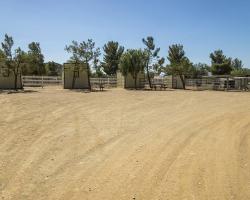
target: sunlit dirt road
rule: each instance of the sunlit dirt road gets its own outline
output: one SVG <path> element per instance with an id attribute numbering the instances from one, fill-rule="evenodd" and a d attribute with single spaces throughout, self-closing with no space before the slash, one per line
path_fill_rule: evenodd
<path id="1" fill-rule="evenodd" d="M 199 91 L 128 91 L 120 89 L 115 89 L 104 92 L 87 93 L 74 91 L 68 91 L 53 87 L 17 94 L 0 93 L 0 200 L 7 200 L 50 200 L 54 199 L 93 200 L 241 200 L 250 200 L 250 93 Z"/>

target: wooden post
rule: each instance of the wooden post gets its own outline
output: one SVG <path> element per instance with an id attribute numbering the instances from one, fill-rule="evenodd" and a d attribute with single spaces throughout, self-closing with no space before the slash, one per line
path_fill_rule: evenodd
<path id="1" fill-rule="evenodd" d="M 121 72 L 117 71 L 117 77 L 116 75 L 117 79 L 117 83 L 116 83 L 118 88 L 122 88 L 126 87 L 126 82 L 125 84 L 126 79 L 122 74 Z"/>
<path id="2" fill-rule="evenodd" d="M 42 89 L 43 87 L 43 75 L 42 77 Z"/>
<path id="3" fill-rule="evenodd" d="M 229 77 L 227 77 L 227 92 L 229 88 Z"/>

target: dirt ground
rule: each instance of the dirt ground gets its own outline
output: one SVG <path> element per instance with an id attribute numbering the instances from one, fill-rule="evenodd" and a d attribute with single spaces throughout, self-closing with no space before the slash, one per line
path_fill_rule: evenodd
<path id="1" fill-rule="evenodd" d="M 195 91 L 127 91 L 119 89 L 90 93 L 63 90 L 58 88 L 46 88 L 15 94 L 0 93 L 0 199 L 33 200 L 71 199 L 76 200 L 161 200 L 250 200 L 250 93 L 229 92 Z"/>

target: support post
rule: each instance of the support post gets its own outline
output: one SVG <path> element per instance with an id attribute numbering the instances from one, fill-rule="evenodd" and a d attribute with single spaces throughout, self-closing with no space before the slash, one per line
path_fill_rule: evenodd
<path id="1" fill-rule="evenodd" d="M 43 75 L 42 77 L 42 89 L 43 87 Z"/>
<path id="2" fill-rule="evenodd" d="M 227 77 L 227 92 L 229 88 L 229 77 Z"/>

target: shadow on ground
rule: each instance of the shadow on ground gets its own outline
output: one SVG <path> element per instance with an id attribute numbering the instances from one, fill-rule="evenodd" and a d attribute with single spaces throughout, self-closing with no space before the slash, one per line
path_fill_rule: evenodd
<path id="1" fill-rule="evenodd" d="M 68 91 L 82 93 L 91 93 L 92 92 L 97 93 L 101 92 L 99 93 L 103 92 L 107 92 L 110 90 L 100 90 L 92 89 L 91 91 L 87 89 L 68 89 Z"/>
<path id="2" fill-rule="evenodd" d="M 36 93 L 39 91 L 33 90 L 0 90 L 0 94 L 19 94 L 32 93 Z"/>

